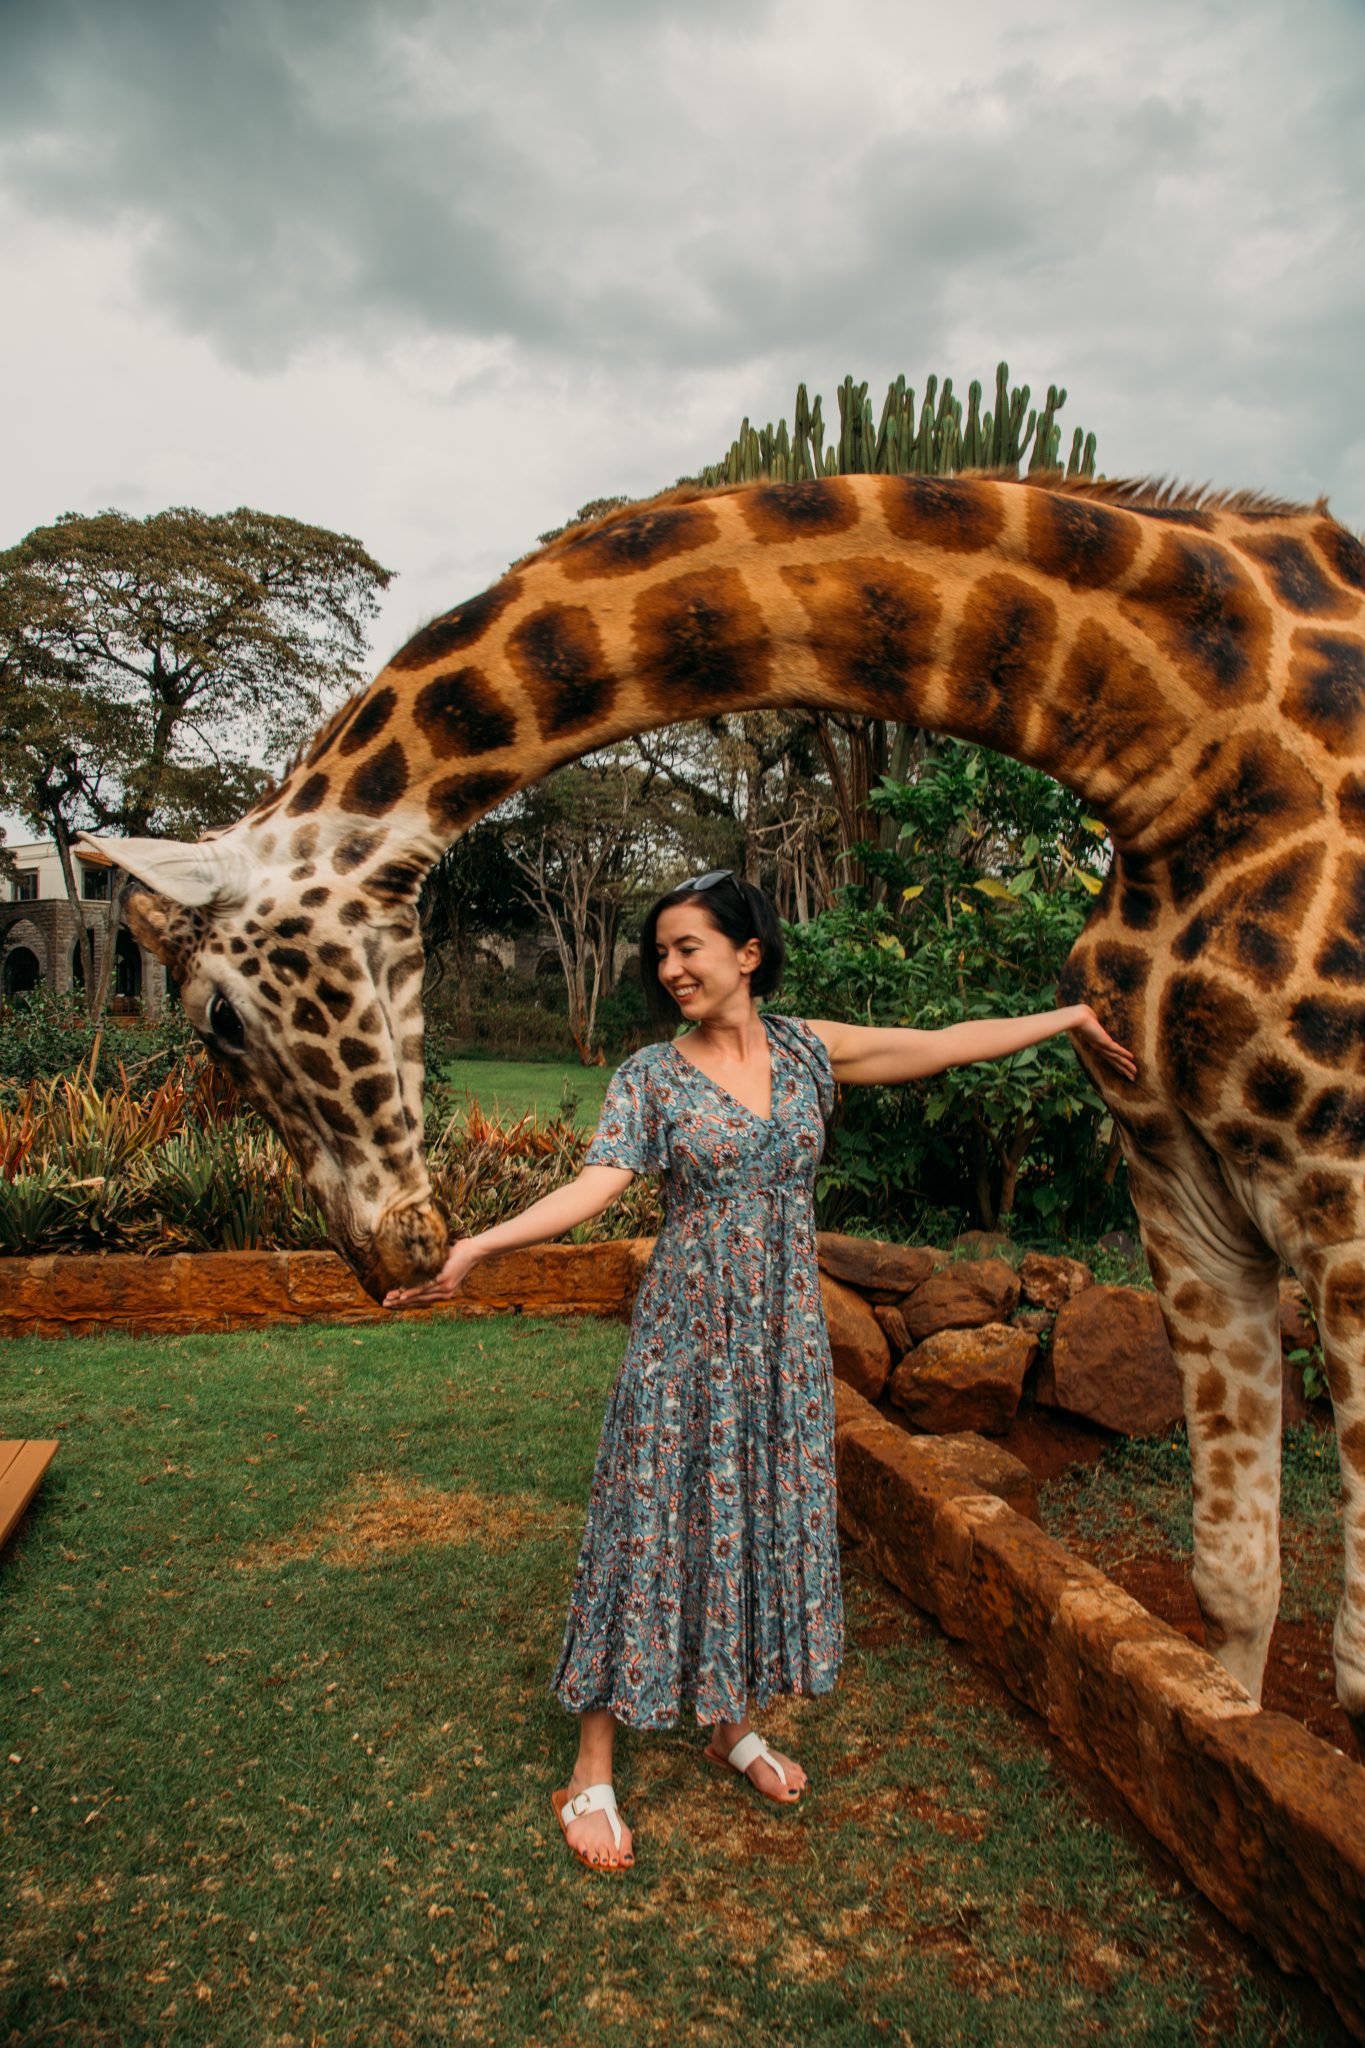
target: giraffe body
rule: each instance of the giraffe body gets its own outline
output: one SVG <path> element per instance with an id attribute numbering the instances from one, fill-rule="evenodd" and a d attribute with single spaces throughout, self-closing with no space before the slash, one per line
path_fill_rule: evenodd
<path id="1" fill-rule="evenodd" d="M 294 1150 L 341 1247 L 374 1293 L 427 1276 L 444 1256 L 445 1226 L 432 1208 L 421 1148 L 421 952 L 414 903 L 423 872 L 453 838 L 506 795 L 607 741 L 681 719 L 763 706 L 804 705 L 909 721 L 1009 752 L 1067 782 L 1109 825 L 1116 851 L 1111 875 L 1065 972 L 1067 998 L 1088 1000 L 1139 1060 L 1138 1082 L 1092 1071 L 1122 1135 L 1149 1259 L 1183 1381 L 1194 1472 L 1197 1590 L 1211 1644 L 1256 1697 L 1278 1600 L 1280 1378 L 1276 1278 L 1282 1260 L 1309 1288 L 1324 1339 L 1347 1499 L 1347 1576 L 1336 1632 L 1338 1690 L 1349 1711 L 1365 1714 L 1365 549 L 1326 514 L 1260 499 L 1171 496 L 1140 486 L 1061 487 L 993 478 L 849 478 L 666 497 L 571 532 L 420 632 L 322 732 L 273 794 L 229 832 L 190 847 L 111 842 L 108 851 L 155 892 L 134 899 L 129 919 L 172 967 L 191 1018 Z"/>

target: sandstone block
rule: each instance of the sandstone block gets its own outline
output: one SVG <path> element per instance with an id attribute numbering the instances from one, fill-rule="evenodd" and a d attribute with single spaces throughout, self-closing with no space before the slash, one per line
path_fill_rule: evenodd
<path id="1" fill-rule="evenodd" d="M 1093 1276 L 1089 1268 L 1081 1262 L 1064 1256 L 1029 1253 L 1022 1260 L 1019 1270 L 1023 1301 L 1029 1308 L 1057 1310 L 1068 1300 L 1093 1283 Z"/>
<path id="2" fill-rule="evenodd" d="M 893 1358 L 898 1358 L 912 1347 L 913 1340 L 910 1335 L 901 1309 L 896 1303 L 875 1303 L 873 1312 L 888 1341 Z"/>
<path id="3" fill-rule="evenodd" d="M 1155 1294 L 1136 1288 L 1090 1286 L 1062 1306 L 1054 1325 L 1050 1353 L 1036 1389 L 1038 1400 L 1130 1437 L 1153 1434 L 1171 1426 L 1184 1416 L 1181 1387 Z"/>
<path id="4" fill-rule="evenodd" d="M 907 1329 L 915 1344 L 940 1330 L 980 1326 L 1003 1321 L 1018 1304 L 1021 1284 L 1011 1267 L 998 1258 L 960 1261 L 930 1275 L 902 1307 Z"/>
<path id="5" fill-rule="evenodd" d="M 854 1286 L 872 1302 L 896 1302 L 915 1289 L 946 1261 L 943 1253 L 933 1248 L 905 1247 L 878 1240 L 824 1232 L 817 1234 L 817 1255 L 821 1269 L 845 1285 Z"/>
<path id="6" fill-rule="evenodd" d="M 517 1310 L 530 1315 L 592 1314 L 618 1316 L 629 1311 L 635 1294 L 637 1263 L 626 1240 L 587 1245 L 546 1244 L 493 1254 L 470 1270 L 460 1298 L 478 1309 Z"/>
<path id="7" fill-rule="evenodd" d="M 966 1431 L 911 1439 L 928 1469 L 946 1489 L 954 1493 L 985 1493 L 1003 1500 L 1017 1515 L 1037 1525 L 1040 1521 L 1037 1483 L 1029 1469 L 1021 1461 L 981 1434 Z"/>
<path id="8" fill-rule="evenodd" d="M 821 1272 L 821 1290 L 835 1373 L 870 1401 L 878 1399 L 883 1392 L 890 1370 L 890 1353 L 887 1339 L 868 1304 L 858 1292 Z"/>
<path id="9" fill-rule="evenodd" d="M 297 1252 L 288 1255 L 287 1280 L 290 1305 L 299 1318 L 317 1317 L 348 1321 L 377 1319 L 389 1313 L 371 1298 L 344 1260 L 333 1251 Z"/>
<path id="10" fill-rule="evenodd" d="M 889 1396 L 922 1429 L 935 1432 L 974 1431 L 999 1434 L 1008 1429 L 1018 1407 L 1025 1376 L 1039 1348 L 1036 1336 L 997 1322 L 973 1328 L 941 1330 L 928 1337 L 903 1359 L 890 1379 Z"/>
<path id="11" fill-rule="evenodd" d="M 1024 1331 L 1041 1340 L 1051 1329 L 1054 1318 L 1050 1310 L 1035 1308 L 1021 1308 L 1015 1310 L 1010 1318 L 1010 1326 Z"/>

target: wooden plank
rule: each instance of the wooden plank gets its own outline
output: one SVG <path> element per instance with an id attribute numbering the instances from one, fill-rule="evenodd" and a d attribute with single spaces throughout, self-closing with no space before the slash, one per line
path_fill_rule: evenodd
<path id="1" fill-rule="evenodd" d="M 58 1447 L 58 1440 L 0 1440 L 0 1544 L 4 1543 L 20 1519 Z"/>

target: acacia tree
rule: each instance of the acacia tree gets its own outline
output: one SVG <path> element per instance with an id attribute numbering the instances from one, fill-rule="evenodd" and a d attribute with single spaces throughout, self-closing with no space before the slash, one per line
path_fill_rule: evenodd
<path id="1" fill-rule="evenodd" d="M 302 743 L 332 703 L 363 680 L 369 624 L 391 575 L 351 537 L 247 508 L 218 516 L 176 507 L 140 520 L 119 512 L 64 516 L 0 554 L 0 798 L 56 842 L 70 904 L 83 930 L 70 847 L 77 830 L 190 837 L 239 815 L 267 779 L 262 757 L 278 759 Z M 122 893 L 115 890 L 100 980 L 87 956 L 86 993 L 92 1013 L 106 1001 Z"/>

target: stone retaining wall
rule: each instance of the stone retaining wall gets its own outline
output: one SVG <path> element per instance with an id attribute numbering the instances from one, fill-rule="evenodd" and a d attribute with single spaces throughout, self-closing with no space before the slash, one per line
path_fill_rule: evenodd
<path id="1" fill-rule="evenodd" d="M 883 1575 L 975 1650 L 1081 1763 L 1102 1774 L 1202 1891 L 1239 1927 L 1258 1938 L 1285 1970 L 1312 1974 L 1354 2031 L 1365 2033 L 1365 1771 L 1289 1717 L 1259 1710 L 1215 1659 L 1155 1618 L 1095 1569 L 1079 1561 L 998 1495 L 988 1470 L 942 1459 L 939 1438 L 912 1438 L 845 1385 L 838 1385 L 836 1438 L 840 1527 L 863 1544 Z"/>
<path id="2" fill-rule="evenodd" d="M 370 1299 L 343 1261 L 333 1252 L 192 1253 L 153 1258 L 124 1255 L 0 1258 L 0 1336 L 79 1336 L 110 1329 L 175 1334 L 238 1330 L 318 1320 L 349 1323 L 389 1320 L 395 1315 Z M 459 1298 L 438 1308 L 399 1313 L 463 1317 L 520 1312 L 546 1316 L 580 1314 L 628 1318 L 652 1240 L 620 1240 L 591 1245 L 544 1245 L 492 1256 L 473 1269 Z"/>

